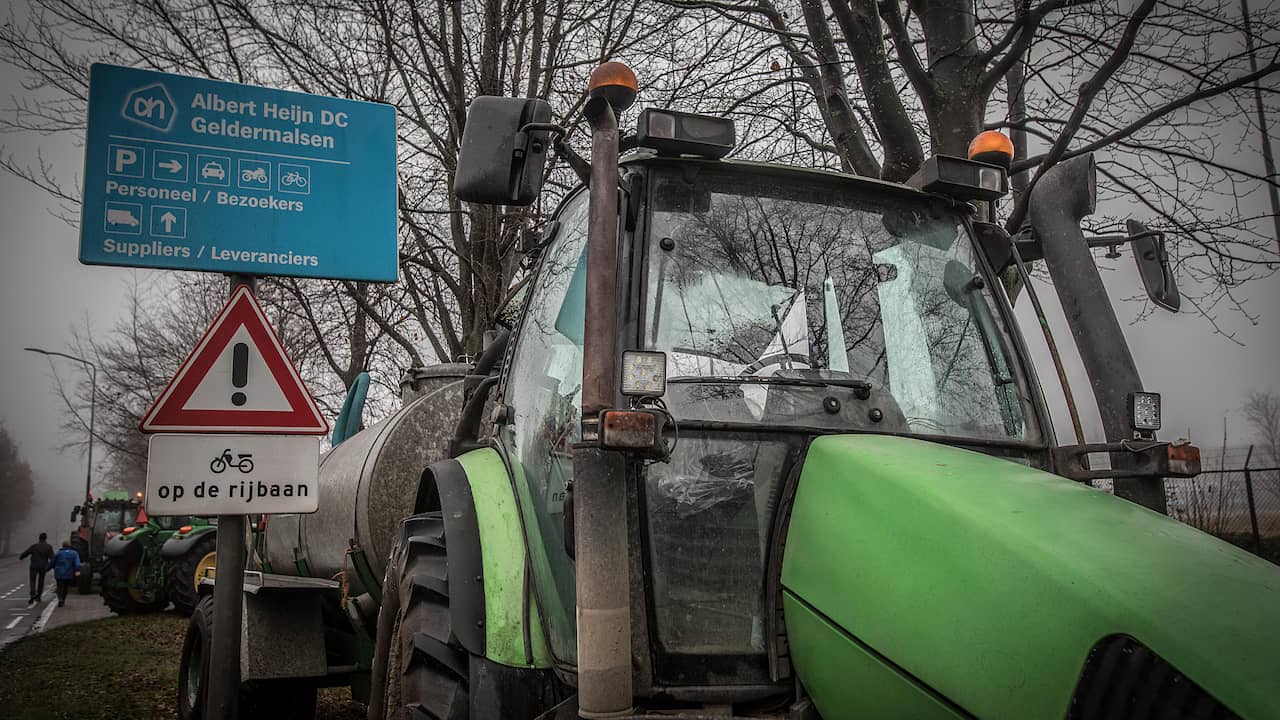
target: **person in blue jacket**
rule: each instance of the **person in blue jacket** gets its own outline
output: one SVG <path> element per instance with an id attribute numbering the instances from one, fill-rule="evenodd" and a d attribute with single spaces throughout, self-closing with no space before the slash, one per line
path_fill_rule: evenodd
<path id="1" fill-rule="evenodd" d="M 81 564 L 78 553 L 73 549 L 68 541 L 64 541 L 54 557 L 54 573 L 57 586 L 58 607 L 64 606 L 69 589 L 74 579 L 80 575 Z"/>

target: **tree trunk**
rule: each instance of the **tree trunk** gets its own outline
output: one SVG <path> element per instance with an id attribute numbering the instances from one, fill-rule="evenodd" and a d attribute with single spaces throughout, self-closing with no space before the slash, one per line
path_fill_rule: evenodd
<path id="1" fill-rule="evenodd" d="M 930 123 L 931 145 L 934 153 L 962 157 L 966 156 L 968 145 L 974 136 L 981 132 L 987 98 L 981 87 L 985 63 L 977 47 L 973 11 L 969 3 L 956 0 L 911 0 L 910 7 L 918 14 L 925 33 L 929 62 L 929 71 L 935 91 L 925 108 Z"/>

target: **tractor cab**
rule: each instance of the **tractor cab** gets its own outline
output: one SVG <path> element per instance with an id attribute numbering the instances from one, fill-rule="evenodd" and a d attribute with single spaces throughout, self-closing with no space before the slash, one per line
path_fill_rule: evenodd
<path id="1" fill-rule="evenodd" d="M 1000 291 L 974 244 L 968 207 L 909 188 L 835 174 L 692 157 L 675 157 L 642 151 L 622 161 L 624 217 L 618 247 L 618 394 L 600 430 L 602 442 L 639 453 L 624 468 L 640 523 L 634 535 L 635 592 L 644 597 L 653 682 L 661 687 L 720 686 L 734 699 L 769 694 L 786 675 L 778 672 L 777 588 L 766 584 L 767 568 L 782 549 L 774 532 L 784 490 L 814 436 L 856 433 L 899 435 L 981 449 L 1037 466 L 1046 465 L 1043 413 Z M 554 216 L 501 390 L 508 420 L 498 425 L 495 435 L 530 494 L 525 526 L 539 528 L 545 562 L 534 565 L 556 658 L 571 666 L 576 660 L 574 558 L 565 549 L 573 544 L 574 446 L 581 442 L 588 192 L 570 196 Z M 642 432 L 630 432 L 621 424 L 630 417 L 654 421 Z"/>

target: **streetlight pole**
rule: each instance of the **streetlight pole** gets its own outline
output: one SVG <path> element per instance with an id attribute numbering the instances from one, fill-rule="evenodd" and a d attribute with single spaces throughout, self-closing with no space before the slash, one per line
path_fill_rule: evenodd
<path id="1" fill-rule="evenodd" d="M 79 357 L 56 351 L 49 351 L 32 347 L 27 347 L 23 350 L 41 354 L 47 356 L 56 356 L 71 360 L 82 364 L 89 369 L 91 381 L 91 395 L 88 448 L 88 460 L 86 469 L 85 490 L 84 500 L 89 501 L 91 491 L 92 455 L 95 431 L 96 397 L 96 364 Z"/>

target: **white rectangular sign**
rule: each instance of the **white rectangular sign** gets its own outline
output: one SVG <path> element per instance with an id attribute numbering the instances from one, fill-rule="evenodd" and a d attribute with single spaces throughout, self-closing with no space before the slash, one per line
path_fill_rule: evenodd
<path id="1" fill-rule="evenodd" d="M 157 434 L 150 439 L 146 492 L 146 509 L 151 515 L 230 515 L 296 513 L 314 513 L 318 507 L 319 438 L 314 436 L 284 435 L 223 435 Z"/>

